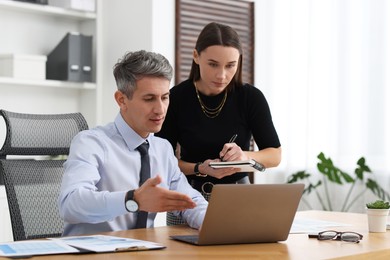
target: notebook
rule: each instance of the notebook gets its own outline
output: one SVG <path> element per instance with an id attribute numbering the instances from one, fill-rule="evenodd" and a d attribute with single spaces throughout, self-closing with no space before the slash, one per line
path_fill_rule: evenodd
<path id="1" fill-rule="evenodd" d="M 265 171 L 265 167 L 263 165 L 252 159 L 248 160 L 240 161 L 231 161 L 211 162 L 210 161 L 209 166 L 213 168 L 223 168 L 230 167 L 239 168 L 241 173 L 242 172 L 248 172 L 261 171 Z"/>
<path id="2" fill-rule="evenodd" d="M 293 221 L 304 189 L 304 184 L 220 184 L 213 187 L 211 196 L 203 224 L 198 235 L 181 235 L 171 236 L 172 239 L 197 245 L 243 244 L 246 243 L 258 243 L 283 241 L 287 239 Z"/>

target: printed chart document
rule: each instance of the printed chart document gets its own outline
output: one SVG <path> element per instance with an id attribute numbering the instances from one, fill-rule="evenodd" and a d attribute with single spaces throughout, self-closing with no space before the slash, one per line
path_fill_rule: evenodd
<path id="1" fill-rule="evenodd" d="M 71 253 L 92 252 L 100 253 L 103 252 L 137 251 L 159 249 L 165 248 L 165 246 L 157 243 L 135 239 L 101 235 L 94 235 L 90 236 L 77 236 L 71 237 L 53 238 L 42 240 L 28 240 L 4 243 L 0 243 L 0 256 L 11 257 L 28 257 L 36 255 L 65 254 Z"/>
<path id="2" fill-rule="evenodd" d="M 131 251 L 137 251 L 157 249 L 162 249 L 166 247 L 157 243 L 146 241 L 120 237 L 113 236 L 99 235 L 92 235 L 90 236 L 79 236 L 56 238 L 52 238 L 52 240 L 56 241 L 58 240 L 70 246 L 74 247 L 83 251 L 90 251 L 99 253 L 102 252 L 108 252 Z"/>
<path id="3" fill-rule="evenodd" d="M 0 256 L 11 257 L 27 257 L 35 255 L 43 255 L 58 254 L 77 253 L 80 251 L 60 241 L 56 240 L 28 240 L 26 241 L 20 241 L 5 243 L 0 243 Z"/>
<path id="4" fill-rule="evenodd" d="M 248 160 L 238 161 L 231 161 L 211 162 L 210 161 L 209 166 L 213 168 L 225 168 L 229 167 L 240 168 L 240 172 L 250 172 L 261 171 L 265 171 L 265 167 L 261 164 L 252 159 Z"/>

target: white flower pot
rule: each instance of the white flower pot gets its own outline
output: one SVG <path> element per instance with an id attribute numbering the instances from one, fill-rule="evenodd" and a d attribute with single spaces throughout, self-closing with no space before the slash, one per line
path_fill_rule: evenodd
<path id="1" fill-rule="evenodd" d="M 386 232 L 387 221 L 389 212 L 389 209 L 370 209 L 366 209 L 368 220 L 368 224 L 369 232 Z"/>

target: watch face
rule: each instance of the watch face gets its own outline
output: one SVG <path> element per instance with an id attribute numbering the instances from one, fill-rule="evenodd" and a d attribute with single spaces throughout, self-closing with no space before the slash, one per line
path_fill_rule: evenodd
<path id="1" fill-rule="evenodd" d="M 138 205 L 135 201 L 131 200 L 127 200 L 129 201 L 126 201 L 125 205 L 127 210 L 130 212 L 137 212 L 138 210 Z"/>

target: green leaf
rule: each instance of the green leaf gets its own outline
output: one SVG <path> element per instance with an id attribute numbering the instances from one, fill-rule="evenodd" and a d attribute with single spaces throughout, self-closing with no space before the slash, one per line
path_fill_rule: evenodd
<path id="1" fill-rule="evenodd" d="M 296 172 L 296 173 L 289 176 L 288 179 L 287 183 L 294 183 L 298 182 L 302 180 L 309 179 L 311 175 L 305 171 L 298 171 L 300 172 Z M 313 185 L 309 180 L 309 183 L 305 189 L 304 189 L 303 193 L 309 194 L 319 186 L 323 183 L 320 181 L 316 182 L 318 183 Z"/>
<path id="2" fill-rule="evenodd" d="M 369 178 L 368 178 L 366 182 L 366 186 L 368 189 L 372 191 L 372 193 L 382 200 L 390 200 L 390 195 L 381 187 L 377 184 L 377 182 Z"/>
<path id="3" fill-rule="evenodd" d="M 369 167 L 365 164 L 365 158 L 363 157 L 361 157 L 357 162 L 358 167 L 355 170 L 355 175 L 356 175 L 358 179 L 363 180 L 364 174 L 365 172 L 370 173 L 371 173 L 371 171 Z"/>
<path id="4" fill-rule="evenodd" d="M 339 173 L 347 183 L 351 183 L 355 181 L 350 175 L 340 170 Z"/>
<path id="5" fill-rule="evenodd" d="M 372 209 L 389 209 L 390 207 L 390 206 L 389 202 L 386 202 L 382 200 L 376 200 L 376 201 L 369 203 L 366 204 L 367 208 Z"/>
<path id="6" fill-rule="evenodd" d="M 344 172 L 335 166 L 334 166 L 332 161 L 329 157 L 328 160 L 322 152 L 317 156 L 320 161 L 317 165 L 318 170 L 330 181 L 341 185 L 343 182 L 350 183 L 354 182 L 354 180 L 348 173 Z"/>
<path id="7" fill-rule="evenodd" d="M 307 173 L 304 171 L 300 171 L 296 173 L 289 176 L 288 179 L 288 183 L 294 183 L 300 181 L 298 180 L 303 180 L 307 179 L 312 175 L 308 173 Z"/>
<path id="8" fill-rule="evenodd" d="M 313 191 L 322 184 L 322 181 L 319 180 L 316 185 L 315 183 L 314 185 L 311 183 L 309 184 L 307 188 L 305 188 L 305 191 L 306 189 L 308 194 L 312 192 Z"/>

